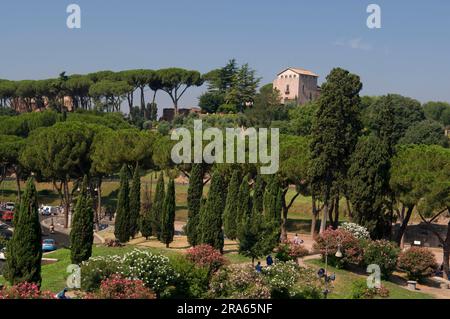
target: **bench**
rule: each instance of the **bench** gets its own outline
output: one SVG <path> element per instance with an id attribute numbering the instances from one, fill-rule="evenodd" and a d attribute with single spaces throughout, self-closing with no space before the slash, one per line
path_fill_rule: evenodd
<path id="1" fill-rule="evenodd" d="M 407 288 L 410 290 L 416 290 L 417 282 L 418 281 L 407 281 Z"/>

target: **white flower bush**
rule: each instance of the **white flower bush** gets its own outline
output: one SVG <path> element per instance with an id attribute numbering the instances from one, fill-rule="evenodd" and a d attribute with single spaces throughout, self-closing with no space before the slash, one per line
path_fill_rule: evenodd
<path id="1" fill-rule="evenodd" d="M 142 250 L 136 249 L 122 256 L 113 255 L 107 256 L 92 257 L 87 261 L 82 263 L 82 286 L 85 290 L 90 291 L 97 289 L 103 279 L 107 278 L 113 274 L 119 274 L 128 279 L 138 279 L 143 281 L 145 285 L 156 293 L 160 293 L 179 277 L 171 265 L 168 257 Z"/>
<path id="2" fill-rule="evenodd" d="M 347 222 L 342 224 L 339 228 L 341 228 L 351 233 L 355 238 L 360 239 L 370 239 L 370 234 L 366 227 L 353 223 L 352 223 Z"/>
<path id="3" fill-rule="evenodd" d="M 281 290 L 291 291 L 291 290 L 299 279 L 300 276 L 299 267 L 294 261 L 289 261 L 287 262 L 278 262 L 269 267 L 263 268 L 263 273 L 270 287 Z"/>

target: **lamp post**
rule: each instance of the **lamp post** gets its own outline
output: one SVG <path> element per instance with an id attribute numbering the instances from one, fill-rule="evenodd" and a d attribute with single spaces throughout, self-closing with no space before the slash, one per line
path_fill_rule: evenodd
<path id="1" fill-rule="evenodd" d="M 328 288 L 330 282 L 335 280 L 336 279 L 336 275 L 334 274 L 328 275 L 328 246 L 326 246 L 325 249 L 325 269 L 319 269 L 318 274 L 320 278 L 324 278 L 325 282 L 325 288 L 323 292 L 324 294 L 324 298 L 327 299 L 327 297 L 330 292 Z M 341 250 L 341 244 L 339 244 L 338 247 L 336 254 L 335 252 L 335 257 L 339 258 L 343 258 L 343 254 Z"/>

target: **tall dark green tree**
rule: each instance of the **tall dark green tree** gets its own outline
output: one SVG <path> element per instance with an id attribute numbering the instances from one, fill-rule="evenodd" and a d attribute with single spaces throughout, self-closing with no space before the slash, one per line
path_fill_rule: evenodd
<path id="1" fill-rule="evenodd" d="M 121 242 L 128 242 L 131 236 L 129 220 L 130 221 L 129 189 L 129 185 L 128 168 L 124 164 L 120 172 L 120 186 L 117 205 L 116 211 L 115 224 L 115 238 Z"/>
<path id="2" fill-rule="evenodd" d="M 140 218 L 140 231 L 143 237 L 147 239 L 153 234 L 153 221 L 152 208 L 153 202 L 152 204 L 151 194 L 149 191 L 147 184 L 145 184 L 145 194 L 143 202 L 143 213 Z"/>
<path id="3" fill-rule="evenodd" d="M 239 190 L 240 186 L 239 179 L 239 171 L 235 170 L 232 175 L 232 177 L 228 187 L 227 197 L 226 200 L 226 204 L 223 217 L 224 231 L 225 236 L 232 240 L 236 239 L 237 237 L 238 220 L 237 220 L 239 204 Z"/>
<path id="4" fill-rule="evenodd" d="M 241 227 L 243 227 L 243 222 L 245 221 L 245 217 L 250 216 L 252 209 L 252 204 L 250 190 L 250 186 L 249 184 L 250 176 L 246 175 L 242 181 L 239 189 L 238 200 L 238 212 L 236 220 L 237 222 L 237 230 L 239 234 Z"/>
<path id="5" fill-rule="evenodd" d="M 349 164 L 349 159 L 355 147 L 363 125 L 360 120 L 360 98 L 359 93 L 362 88 L 362 84 L 358 76 L 340 68 L 336 68 L 331 71 L 322 87 L 321 95 L 318 101 L 318 108 L 312 130 L 311 153 L 311 167 L 310 172 L 313 192 L 321 195 L 324 205 L 321 231 L 325 230 L 330 204 L 336 203 L 334 210 L 335 214 L 332 224 L 336 227 L 339 219 L 339 210 L 338 206 L 340 195 L 344 192 L 343 187 Z"/>
<path id="6" fill-rule="evenodd" d="M 27 182 L 26 188 L 22 198 L 18 212 L 14 218 L 14 230 L 13 235 L 7 246 L 7 256 L 5 273 L 5 277 L 12 285 L 23 282 L 33 282 L 40 285 L 41 281 L 41 260 L 42 256 L 41 233 L 41 226 L 39 222 L 37 192 L 34 183 L 34 179 L 30 178 Z"/>
<path id="7" fill-rule="evenodd" d="M 387 146 L 378 138 L 374 136 L 367 137 L 359 140 L 356 149 L 351 158 L 351 165 L 348 172 L 348 192 L 350 201 L 352 204 L 352 219 L 357 223 L 368 228 L 372 238 L 379 240 L 390 233 L 392 221 L 385 212 L 387 207 L 387 196 L 390 192 L 389 183 L 390 159 Z"/>
<path id="8" fill-rule="evenodd" d="M 70 233 L 71 251 L 71 260 L 73 264 L 78 264 L 89 259 L 92 254 L 92 248 L 94 237 L 93 231 L 94 223 L 94 213 L 92 205 L 92 201 L 87 190 L 88 186 L 88 181 L 85 175 L 80 193 L 78 197 L 72 221 L 72 228 Z"/>
<path id="9" fill-rule="evenodd" d="M 157 182 L 153 204 L 152 209 L 152 216 L 153 224 L 152 228 L 155 236 L 160 240 L 161 228 L 161 221 L 164 203 L 165 195 L 164 174 L 161 172 Z"/>
<path id="10" fill-rule="evenodd" d="M 222 217 L 224 210 L 225 200 L 223 195 L 226 191 L 222 176 L 218 172 L 214 172 L 211 179 L 211 184 L 207 200 L 201 212 L 200 217 L 199 228 L 200 243 L 210 245 L 223 253 L 224 240 L 224 236 L 222 228 Z"/>
<path id="11" fill-rule="evenodd" d="M 164 202 L 161 219 L 161 228 L 160 241 L 165 244 L 168 249 L 170 244 L 173 240 L 175 231 L 174 227 L 175 215 L 175 184 L 173 179 L 171 179 L 168 184 L 167 193 L 164 199 Z"/>
<path id="12" fill-rule="evenodd" d="M 188 219 L 186 227 L 187 237 L 189 244 L 193 246 L 197 245 L 199 240 L 198 235 L 197 228 L 199 220 L 200 208 L 202 198 L 203 190 L 203 169 L 202 164 L 193 164 L 189 180 L 189 184 L 187 197 L 188 207 Z"/>
<path id="13" fill-rule="evenodd" d="M 141 185 L 139 171 L 139 167 L 137 164 L 133 176 L 132 183 L 130 191 L 130 197 L 129 206 L 130 204 L 129 220 L 130 234 L 133 239 L 139 230 L 139 222 L 141 207 Z"/>

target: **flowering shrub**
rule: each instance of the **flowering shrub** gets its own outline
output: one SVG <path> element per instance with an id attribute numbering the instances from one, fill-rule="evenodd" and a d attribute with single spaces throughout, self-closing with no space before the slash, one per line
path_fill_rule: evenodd
<path id="1" fill-rule="evenodd" d="M 193 262 L 197 265 L 202 267 L 206 267 L 212 272 L 216 271 L 225 264 L 225 260 L 221 253 L 217 250 L 216 250 L 211 246 L 206 244 L 202 244 L 191 248 L 187 251 L 187 259 Z"/>
<path id="2" fill-rule="evenodd" d="M 266 281 L 271 288 L 271 292 L 272 296 L 279 297 L 289 297 L 291 290 L 299 279 L 299 267 L 294 261 L 289 261 L 285 263 L 281 262 L 276 263 L 272 266 L 263 269 L 263 273 L 265 277 Z"/>
<path id="3" fill-rule="evenodd" d="M 81 266 L 81 286 L 83 290 L 90 292 L 97 290 L 100 286 L 102 281 L 108 278 L 112 275 L 120 272 L 120 270 L 122 259 L 120 256 L 112 255 L 114 256 L 108 256 L 92 257 L 87 261 L 83 262 Z"/>
<path id="4" fill-rule="evenodd" d="M 245 267 L 237 266 L 232 266 L 228 267 L 222 268 L 213 275 L 210 284 L 210 289 L 207 297 L 214 298 L 252 299 L 269 299 L 271 296 L 270 287 L 264 282 L 262 274 L 256 272 L 253 267 L 249 266 Z"/>
<path id="5" fill-rule="evenodd" d="M 368 288 L 366 280 L 360 279 L 362 280 L 356 280 L 356 281 L 352 283 L 352 287 L 350 299 L 372 299 L 378 296 L 379 297 L 384 298 L 388 298 L 390 293 L 388 288 L 382 286 L 379 288 L 373 287 L 375 288 Z"/>
<path id="6" fill-rule="evenodd" d="M 309 254 L 309 252 L 303 245 L 292 243 L 294 242 L 288 241 L 284 241 L 283 243 L 279 244 L 277 248 L 276 249 L 276 259 L 284 262 L 292 260 L 296 261 L 297 259 L 305 256 Z"/>
<path id="7" fill-rule="evenodd" d="M 380 266 L 381 273 L 384 278 L 388 278 L 396 268 L 398 256 L 400 251 L 398 247 L 395 243 L 384 240 L 369 241 L 364 249 L 364 261 L 365 265 L 375 264 Z"/>
<path id="8" fill-rule="evenodd" d="M 370 234 L 366 227 L 358 225 L 359 224 L 347 222 L 342 224 L 339 228 L 343 229 L 351 233 L 355 238 L 360 239 L 370 239 Z"/>
<path id="9" fill-rule="evenodd" d="M 134 278 L 142 280 L 144 282 L 145 286 L 151 289 L 158 294 L 162 292 L 167 287 L 176 280 L 178 276 L 171 265 L 168 257 L 161 255 L 152 254 L 151 252 L 136 249 L 124 255 L 121 262 L 120 273 L 121 274 L 128 278 Z"/>
<path id="10" fill-rule="evenodd" d="M 31 283 L 23 282 L 25 283 L 20 283 L 13 286 L 3 288 L 0 292 L 0 299 L 54 299 L 55 297 L 51 292 L 47 291 L 40 291 L 39 287 L 35 283 Z"/>
<path id="11" fill-rule="evenodd" d="M 436 259 L 433 253 L 428 249 L 420 247 L 412 247 L 407 250 L 401 253 L 398 259 L 398 268 L 403 271 L 407 273 L 408 278 L 411 280 L 420 280 L 426 277 L 431 276 L 437 267 Z"/>
<path id="12" fill-rule="evenodd" d="M 84 299 L 155 299 L 155 296 L 153 292 L 147 288 L 141 280 L 135 280 L 127 279 L 120 275 L 115 274 L 110 277 L 103 280 L 97 293 L 90 293 L 85 295 Z"/>
<path id="13" fill-rule="evenodd" d="M 340 268 L 349 263 L 358 264 L 362 261 L 362 249 L 359 241 L 353 234 L 346 230 L 341 228 L 334 230 L 329 228 L 316 238 L 316 242 L 314 248 L 320 251 L 323 259 L 327 253 L 328 257 L 328 262 L 333 266 Z M 343 256 L 342 258 L 335 257 L 339 245 Z"/>

